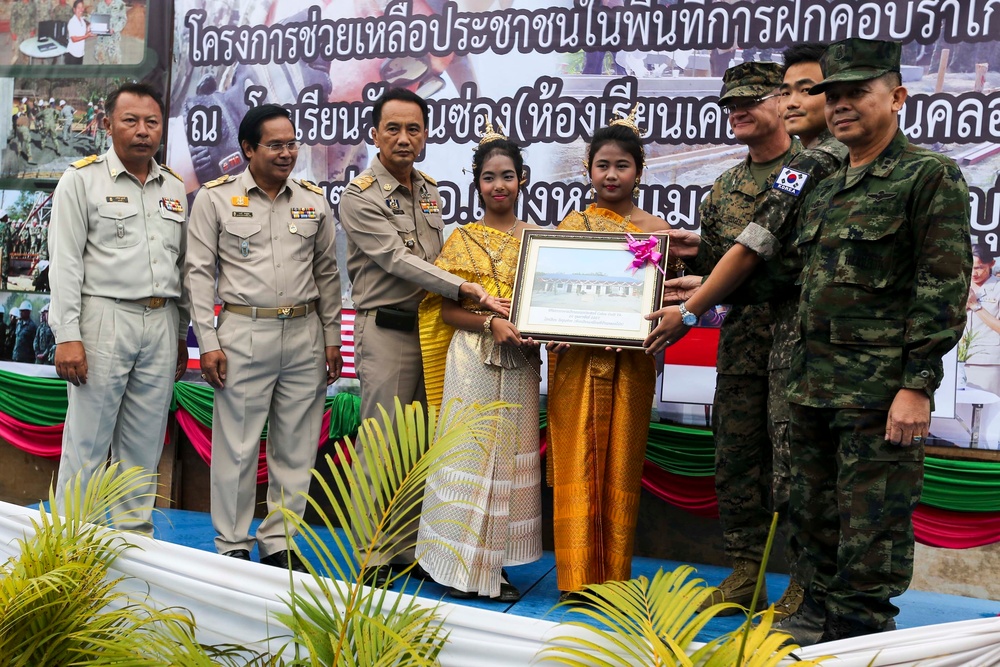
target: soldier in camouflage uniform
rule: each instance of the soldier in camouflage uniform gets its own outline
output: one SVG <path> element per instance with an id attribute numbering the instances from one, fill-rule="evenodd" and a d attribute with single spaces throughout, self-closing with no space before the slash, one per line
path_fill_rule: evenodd
<path id="1" fill-rule="evenodd" d="M 720 593 L 705 604 L 724 600 L 748 606 L 752 598 L 755 579 L 759 572 L 771 520 L 772 446 L 768 431 L 768 357 L 772 344 L 772 313 L 768 303 L 735 303 L 722 324 L 717 362 L 717 384 L 713 413 L 713 427 L 716 451 L 716 484 L 726 555 L 734 564 L 734 572 L 720 584 Z M 701 206 L 701 238 L 696 257 L 687 262 L 694 273 L 705 275 L 712 271 L 734 245 L 747 243 L 749 253 L 765 252 L 766 241 L 748 231 L 755 210 L 767 196 L 783 163 L 802 148 L 784 130 L 776 91 L 782 82 L 782 68 L 779 64 L 750 62 L 728 69 L 723 78 L 725 89 L 719 103 L 729 114 L 729 121 L 737 140 L 748 145 L 749 157 L 720 176 Z M 690 313 L 682 306 L 671 310 L 695 319 L 700 313 Z M 767 605 L 766 594 L 758 600 L 761 609 Z"/>
<path id="2" fill-rule="evenodd" d="M 18 0 L 11 5 L 10 12 L 10 28 L 14 57 L 11 62 L 16 62 L 21 55 L 18 47 L 21 42 L 32 37 L 36 31 L 38 22 L 35 4 L 32 0 Z"/>
<path id="3" fill-rule="evenodd" d="M 56 136 L 58 121 L 58 113 L 54 106 L 42 100 L 40 104 L 42 108 L 39 114 L 40 134 L 40 149 L 44 150 L 47 140 L 51 140 L 51 142 L 57 155 L 59 155 L 60 151 Z"/>
<path id="4" fill-rule="evenodd" d="M 96 125 L 95 135 L 95 152 L 102 153 L 106 151 L 107 130 L 105 126 L 105 120 L 106 116 L 103 100 L 99 100 L 95 108 L 94 120 Z"/>
<path id="5" fill-rule="evenodd" d="M 19 310 L 19 317 L 16 329 L 14 345 L 12 353 L 12 360 L 16 362 L 33 364 L 35 360 L 34 353 L 34 342 L 37 326 L 31 318 L 32 306 L 30 302 L 26 300 L 21 303 Z"/>
<path id="6" fill-rule="evenodd" d="M 792 474 L 790 525 L 802 549 L 795 574 L 808 588 L 799 611 L 777 624 L 801 646 L 893 629 L 898 609 L 889 600 L 907 590 L 912 574 L 914 545 L 912 515 L 922 488 L 924 440 L 928 435 L 932 398 L 942 376 L 942 356 L 956 344 L 963 330 L 971 264 L 969 192 L 958 166 L 946 156 L 912 146 L 898 127 L 897 115 L 908 94 L 900 85 L 900 43 L 850 39 L 832 44 L 823 55 L 824 80 L 810 91 L 826 93 L 826 119 L 833 134 L 849 148 L 849 162 L 821 183 L 802 204 L 796 239 L 804 264 L 798 313 L 800 337 L 792 355 L 789 389 Z"/>
<path id="7" fill-rule="evenodd" d="M 808 89 L 823 78 L 819 63 L 825 44 L 803 43 L 786 49 L 780 99 L 785 131 L 799 138 L 808 148 L 791 156 L 753 213 L 753 218 L 701 286 L 698 276 L 673 279 L 664 283 L 667 290 L 677 290 L 686 310 L 698 316 L 722 301 L 748 304 L 770 302 L 773 321 L 773 342 L 768 361 L 768 430 L 772 447 L 772 481 L 770 495 L 772 509 L 787 521 L 790 474 L 788 447 L 789 410 L 786 395 L 788 364 L 794 335 L 799 292 L 794 284 L 801 267 L 791 244 L 800 203 L 816 184 L 837 169 L 847 157 L 847 148 L 832 137 L 827 129 L 822 96 L 808 96 Z M 652 314 L 650 318 L 662 318 L 645 343 L 651 352 L 655 353 L 684 336 L 689 329 L 683 322 L 678 306 L 671 306 Z M 803 587 L 793 578 L 783 596 L 775 605 L 776 615 L 786 616 L 794 612 L 802 601 Z M 691 257 L 697 252 L 699 235 L 672 235 L 671 254 L 679 257 Z M 796 560 L 797 543 L 790 540 L 787 556 L 790 563 Z M 748 576 L 734 588 L 752 590 L 754 580 Z"/>
<path id="8" fill-rule="evenodd" d="M 23 155 L 29 164 L 33 164 L 30 125 L 31 120 L 26 108 L 23 104 L 16 115 L 14 120 L 17 143 L 17 150 L 19 155 Z"/>
<path id="9" fill-rule="evenodd" d="M 122 63 L 121 42 L 121 33 L 127 22 L 127 9 L 123 0 L 104 0 L 98 2 L 93 13 L 109 14 L 111 34 L 105 35 L 98 35 L 96 40 L 95 59 L 98 64 L 118 64 Z"/>
<path id="10" fill-rule="evenodd" d="M 48 315 L 49 305 L 45 304 L 40 311 L 40 321 L 37 328 L 33 344 L 36 364 L 54 364 L 54 357 L 56 345 L 54 335 L 47 321 Z"/>
<path id="11" fill-rule="evenodd" d="M 8 279 L 9 265 L 10 243 L 12 231 L 12 224 L 8 214 L 4 213 L 0 218 L 0 289 L 6 290 L 8 286 L 7 283 Z"/>

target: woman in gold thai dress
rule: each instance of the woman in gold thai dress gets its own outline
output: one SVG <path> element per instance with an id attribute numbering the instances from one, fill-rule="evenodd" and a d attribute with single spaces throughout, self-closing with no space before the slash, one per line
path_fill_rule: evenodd
<path id="1" fill-rule="evenodd" d="M 500 428 L 487 445 L 486 455 L 478 454 L 478 469 L 471 475 L 464 460 L 462 470 L 446 468 L 428 477 L 418 534 L 417 557 L 422 567 L 454 597 L 488 597 L 507 602 L 518 600 L 521 593 L 510 583 L 503 566 L 529 563 L 541 557 L 540 469 L 538 428 L 539 356 L 534 341 L 523 340 L 512 323 L 480 308 L 474 302 L 456 302 L 430 294 L 420 306 L 419 317 L 428 405 L 441 406 L 456 396 L 466 403 L 483 404 L 499 400 L 519 406 L 502 412 L 514 428 Z M 454 274 L 481 284 L 489 293 L 502 298 L 511 298 L 522 230 L 533 226 L 516 219 L 514 209 L 524 164 L 518 147 L 487 125 L 487 133 L 477 148 L 473 164 L 474 181 L 485 210 L 484 220 L 465 225 L 450 235 L 435 264 Z"/>
<path id="2" fill-rule="evenodd" d="M 553 347 L 549 358 L 548 423 L 548 480 L 554 488 L 554 535 L 558 587 L 563 601 L 588 584 L 629 579 L 640 495 L 640 485 L 655 384 L 654 359 L 641 350 L 614 350 L 561 344 Z M 561 230 L 627 232 L 637 235 L 668 230 L 668 223 L 634 206 L 644 162 L 642 147 L 633 115 L 594 132 L 586 163 L 596 199 L 585 211 L 570 213 L 557 228 Z"/>

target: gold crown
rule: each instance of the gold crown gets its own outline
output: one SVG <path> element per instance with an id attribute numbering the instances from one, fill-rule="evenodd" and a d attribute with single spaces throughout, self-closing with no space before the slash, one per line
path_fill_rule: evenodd
<path id="1" fill-rule="evenodd" d="M 507 136 L 503 134 L 504 129 L 498 118 L 497 124 L 500 132 L 495 131 L 488 117 L 484 117 L 485 131 L 481 136 L 479 146 L 500 140 L 506 140 Z"/>
<path id="2" fill-rule="evenodd" d="M 637 136 L 641 137 L 641 132 L 636 122 L 636 117 L 639 106 L 638 102 L 629 115 L 614 120 L 609 123 L 609 126 L 622 125 L 632 130 Z"/>

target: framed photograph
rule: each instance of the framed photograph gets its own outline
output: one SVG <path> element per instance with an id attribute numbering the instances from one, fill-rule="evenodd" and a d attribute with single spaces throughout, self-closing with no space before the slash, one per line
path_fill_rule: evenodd
<path id="1" fill-rule="evenodd" d="M 527 230 L 522 242 L 512 301 L 511 320 L 523 336 L 543 341 L 554 341 L 597 346 L 640 348 L 654 325 L 643 317 L 656 310 L 661 300 L 663 275 L 661 268 L 666 262 L 668 240 L 666 236 L 633 237 L 636 241 L 650 243 L 650 249 L 659 254 L 659 263 L 636 261 L 636 257 L 629 249 L 630 236 L 623 233 Z"/>

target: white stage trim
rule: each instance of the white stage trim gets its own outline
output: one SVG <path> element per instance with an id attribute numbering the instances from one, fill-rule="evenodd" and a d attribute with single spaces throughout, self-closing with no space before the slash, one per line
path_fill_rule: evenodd
<path id="1" fill-rule="evenodd" d="M 212 644 L 229 643 L 276 651 L 287 642 L 288 629 L 274 620 L 273 612 L 287 610 L 288 573 L 283 571 L 137 535 L 125 535 L 128 542 L 140 548 L 127 550 L 115 563 L 114 570 L 137 580 L 129 584 L 129 590 L 144 592 L 147 586 L 152 599 L 164 606 L 180 606 L 190 610 L 196 620 L 199 641 Z M 990 618 L 909 629 L 810 647 L 796 652 L 802 659 L 834 654 L 838 657 L 826 663 L 838 667 L 900 667 L 918 664 L 922 667 L 990 667 L 1000 664 L 1000 618 Z M 568 628 L 556 630 L 557 623 L 441 602 L 439 608 L 451 637 L 440 657 L 443 667 L 514 667 L 522 665 L 555 665 L 553 661 L 534 661 L 549 637 L 571 633 Z M 0 554 L 6 559 L 18 553 L 16 540 L 32 533 L 30 521 L 38 511 L 0 501 Z M 312 581 L 311 576 L 292 573 L 301 585 L 306 586 Z M 388 592 L 389 605 L 397 593 Z"/>

